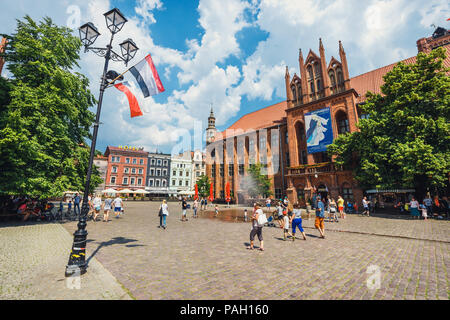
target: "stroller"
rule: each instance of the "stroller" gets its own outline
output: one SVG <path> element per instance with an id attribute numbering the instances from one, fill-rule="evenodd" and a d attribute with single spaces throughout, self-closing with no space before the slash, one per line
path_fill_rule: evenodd
<path id="1" fill-rule="evenodd" d="M 272 227 L 276 227 L 275 223 L 274 222 L 274 217 L 273 215 L 271 216 L 266 220 L 268 220 L 266 224 L 263 226 Z"/>

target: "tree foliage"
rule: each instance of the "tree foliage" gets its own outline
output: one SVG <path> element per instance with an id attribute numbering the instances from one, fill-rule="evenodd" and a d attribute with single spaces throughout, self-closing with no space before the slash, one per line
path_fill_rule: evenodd
<path id="1" fill-rule="evenodd" d="M 4 55 L 8 69 L 12 75 L 11 79 L 0 78 L 0 166 L 2 170 L 0 177 L 0 193 L 17 194 L 45 197 L 57 196 L 67 189 L 83 190 L 90 152 L 85 139 L 90 137 L 90 127 L 95 119 L 94 114 L 88 109 L 96 102 L 89 89 L 89 80 L 81 74 L 71 72 L 78 62 L 81 45 L 79 39 L 73 36 L 70 29 L 56 26 L 49 17 L 38 24 L 27 15 L 22 22 L 18 20 L 16 33 L 7 37 L 8 42 Z M 91 190 L 101 181 L 95 169 L 91 181 Z"/>
<path id="2" fill-rule="evenodd" d="M 210 182 L 211 184 L 209 177 L 206 175 L 201 175 L 198 180 L 197 183 L 198 188 L 198 192 L 201 197 L 205 197 L 209 196 L 210 192 Z"/>
<path id="3" fill-rule="evenodd" d="M 353 165 L 355 177 L 363 187 L 393 188 L 412 187 L 422 191 L 431 186 L 441 187 L 447 183 L 450 170 L 450 119 L 449 94 L 450 90 L 449 69 L 444 67 L 445 53 L 444 48 L 438 48 L 429 54 L 419 53 L 414 64 L 399 63 L 384 76 L 384 83 L 381 88 L 382 94 L 367 93 L 367 102 L 361 106 L 363 112 L 369 117 L 358 122 L 358 131 L 340 136 L 328 148 L 330 155 L 336 155 L 336 164 Z"/>

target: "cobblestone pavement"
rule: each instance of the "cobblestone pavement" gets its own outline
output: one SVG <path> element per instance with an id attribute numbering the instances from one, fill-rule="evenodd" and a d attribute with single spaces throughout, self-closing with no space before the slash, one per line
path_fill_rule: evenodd
<path id="1" fill-rule="evenodd" d="M 157 203 L 128 202 L 125 206 L 125 215 L 119 219 L 112 218 L 112 222 L 90 222 L 87 229 L 89 233 L 88 256 L 97 258 L 131 293 L 137 299 L 346 299 L 449 299 L 449 287 L 447 270 L 449 265 L 450 221 L 401 220 L 371 217 L 350 216 L 344 221 L 326 224 L 326 239 L 318 239 L 318 231 L 312 229 L 313 219 L 304 222 L 307 240 L 282 241 L 282 230 L 277 228 L 263 228 L 265 252 L 245 250 L 249 239 L 250 223 L 225 222 L 215 219 L 190 219 L 186 222 L 180 222 L 180 204 L 171 203 L 167 230 L 158 229 Z M 378 274 L 366 272 L 379 270 L 380 280 L 378 289 L 367 285 L 368 278 L 372 279 Z M 63 225 L 72 233 L 76 228 L 76 223 L 70 222 Z M 334 232 L 327 229 L 341 230 L 345 232 Z"/>
<path id="2" fill-rule="evenodd" d="M 1 223 L 0 228 L 0 300 L 32 300 L 41 299 L 45 300 L 80 299 L 104 300 L 115 299 L 131 299 L 128 293 L 96 259 L 92 259 L 89 264 L 88 273 L 82 276 L 80 282 L 75 281 L 67 283 L 64 274 L 72 243 L 73 238 L 60 224 L 44 223 Z"/>

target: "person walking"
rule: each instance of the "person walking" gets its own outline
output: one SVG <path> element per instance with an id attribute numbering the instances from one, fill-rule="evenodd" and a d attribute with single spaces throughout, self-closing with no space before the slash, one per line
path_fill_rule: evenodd
<path id="1" fill-rule="evenodd" d="M 114 211 L 116 220 L 117 219 L 118 219 L 122 210 L 122 206 L 123 202 L 121 198 L 118 195 L 113 201 Z"/>
<path id="2" fill-rule="evenodd" d="M 289 233 L 290 221 L 289 217 L 286 211 L 283 214 L 283 240 L 285 241 L 287 240 L 287 236 L 290 235 L 292 238 L 292 234 Z"/>
<path id="3" fill-rule="evenodd" d="M 335 222 L 340 222 L 338 221 L 337 212 L 337 206 L 335 201 L 333 197 L 330 201 L 329 205 L 329 209 L 331 221 L 332 223 L 334 219 Z"/>
<path id="4" fill-rule="evenodd" d="M 282 223 L 284 207 L 283 207 L 281 199 L 280 200 L 277 205 L 276 209 L 277 215 L 276 219 L 278 223 L 280 228 L 282 228 Z"/>
<path id="5" fill-rule="evenodd" d="M 72 207 L 72 202 L 73 201 L 69 200 L 68 205 L 68 209 L 67 214 L 70 215 L 71 215 Z"/>
<path id="6" fill-rule="evenodd" d="M 320 198 L 317 200 L 316 211 L 315 228 L 319 230 L 321 236 L 320 237 L 320 238 L 325 239 L 324 230 L 324 225 L 325 209 L 325 205 L 323 201 Z"/>
<path id="7" fill-rule="evenodd" d="M 185 197 L 183 197 L 182 200 L 182 216 L 181 221 L 188 221 L 187 217 L 186 216 L 187 206 L 187 202 Z"/>
<path id="8" fill-rule="evenodd" d="M 271 207 L 271 200 L 269 196 L 266 200 L 266 206 L 270 214 L 271 209 L 270 211 Z"/>
<path id="9" fill-rule="evenodd" d="M 247 209 L 244 209 L 244 221 L 247 222 L 248 220 L 248 214 Z"/>
<path id="10" fill-rule="evenodd" d="M 365 215 L 369 216 L 370 215 L 369 210 L 369 205 L 370 201 L 368 201 L 366 197 L 363 197 L 362 204 L 363 204 L 363 208 L 364 210 L 362 214 Z"/>
<path id="11" fill-rule="evenodd" d="M 423 201 L 423 203 L 426 207 L 427 211 L 427 215 L 428 213 L 432 215 L 432 199 L 429 192 L 428 192 L 426 197 Z"/>
<path id="12" fill-rule="evenodd" d="M 219 213 L 219 209 L 217 204 L 216 203 L 214 210 L 215 208 L 215 217 L 217 217 Z"/>
<path id="13" fill-rule="evenodd" d="M 427 207 L 424 202 L 423 204 L 419 205 L 419 209 L 420 209 L 422 213 L 422 216 L 426 222 L 427 219 L 427 215 L 428 216 L 427 211 Z"/>
<path id="14" fill-rule="evenodd" d="M 420 216 L 419 211 L 419 202 L 414 198 L 416 197 L 412 197 L 412 198 L 409 204 L 410 209 L 410 213 L 414 220 L 415 219 L 419 219 Z"/>
<path id="15" fill-rule="evenodd" d="M 302 226 L 301 209 L 300 211 L 299 205 L 295 205 L 297 206 L 294 206 L 292 224 L 292 240 L 295 241 L 296 227 L 300 231 L 303 237 L 303 240 L 306 240 L 306 236 Z"/>
<path id="16" fill-rule="evenodd" d="M 339 194 L 337 204 L 340 216 L 341 219 L 345 219 L 344 204 L 344 200 Z"/>
<path id="17" fill-rule="evenodd" d="M 94 199 L 92 203 L 94 211 L 94 215 L 93 220 L 95 222 L 97 221 L 97 217 L 99 216 L 102 206 L 102 201 L 101 197 L 97 194 Z"/>
<path id="18" fill-rule="evenodd" d="M 166 229 L 167 225 L 167 223 L 166 221 L 169 214 L 168 207 L 166 200 L 163 200 L 163 202 L 160 206 L 159 210 L 160 214 L 160 228 Z"/>
<path id="19" fill-rule="evenodd" d="M 63 214 L 63 210 L 64 206 L 63 201 L 62 199 L 59 204 L 58 216 L 60 220 L 62 220 Z"/>
<path id="20" fill-rule="evenodd" d="M 74 212 L 77 217 L 81 214 L 80 205 L 81 198 L 77 192 L 74 198 Z"/>
<path id="21" fill-rule="evenodd" d="M 103 204 L 103 222 L 108 222 L 109 220 L 109 212 L 112 208 L 112 204 L 113 200 L 108 196 L 106 196 L 106 198 Z"/>
<path id="22" fill-rule="evenodd" d="M 197 218 L 198 217 L 197 214 L 198 206 L 199 204 L 197 199 L 195 199 L 193 203 L 193 212 L 194 210 L 193 218 Z"/>
<path id="23" fill-rule="evenodd" d="M 290 220 L 293 214 L 294 207 L 292 203 L 293 202 L 289 202 L 286 209 L 288 217 L 289 217 Z"/>
<path id="24" fill-rule="evenodd" d="M 200 210 L 204 211 L 203 210 L 204 204 L 204 199 L 202 196 L 200 203 Z"/>
<path id="25" fill-rule="evenodd" d="M 252 228 L 250 234 L 250 246 L 246 248 L 253 251 L 254 247 L 254 240 L 255 236 L 258 236 L 258 240 L 260 241 L 260 246 L 259 250 L 264 251 L 262 231 L 263 226 L 264 225 L 259 222 L 260 217 L 265 216 L 265 215 L 260 207 L 259 203 L 256 203 L 254 207 L 254 213 L 251 218 L 252 226 Z"/>

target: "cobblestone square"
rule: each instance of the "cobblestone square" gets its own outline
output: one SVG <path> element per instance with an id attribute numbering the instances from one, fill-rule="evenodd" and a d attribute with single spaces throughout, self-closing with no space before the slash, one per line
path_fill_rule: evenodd
<path id="1" fill-rule="evenodd" d="M 349 215 L 338 223 L 326 223 L 326 239 L 317 238 L 318 233 L 313 227 L 313 218 L 303 221 L 308 240 L 282 241 L 282 229 L 265 227 L 263 231 L 265 252 L 245 250 L 249 240 L 250 223 L 225 222 L 218 219 L 192 218 L 192 210 L 188 210 L 189 221 L 182 223 L 180 204 L 169 203 L 168 230 L 159 229 L 158 202 L 126 202 L 125 213 L 120 219 L 112 218 L 110 222 L 89 222 L 87 227 L 89 243 L 87 249 L 88 260 L 94 257 L 137 299 L 283 299 L 449 299 L 449 292 L 447 268 L 449 264 L 450 225 L 449 221 L 395 219 Z M 367 286 L 368 279 L 375 276 L 379 270 L 379 288 Z M 62 224 L 72 234 L 76 229 L 76 222 Z"/>

